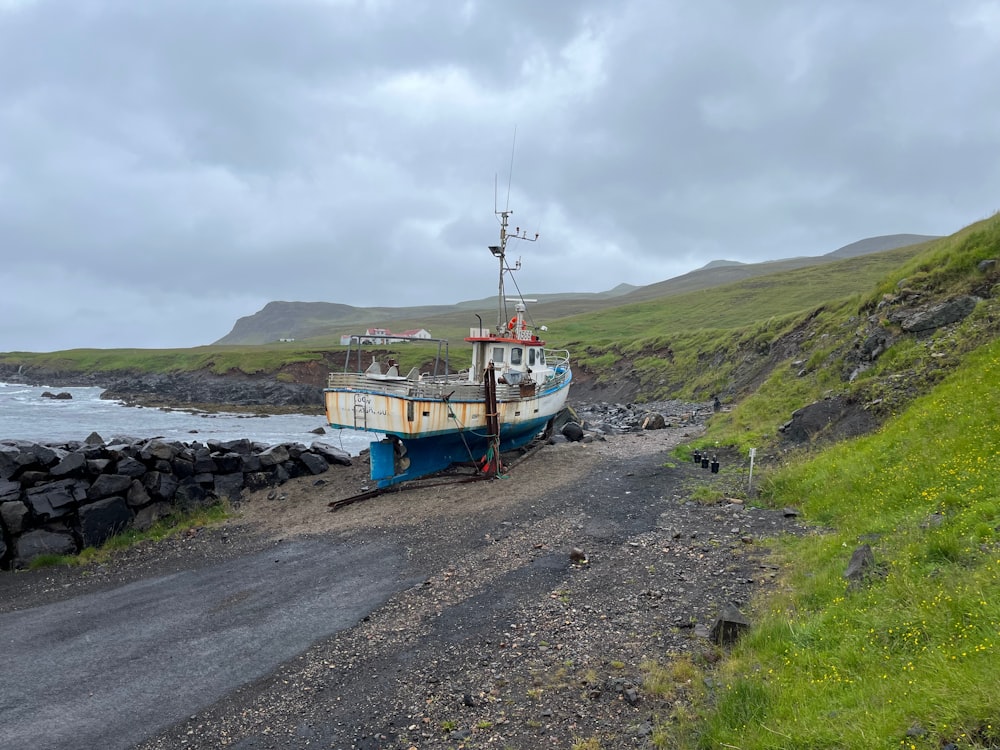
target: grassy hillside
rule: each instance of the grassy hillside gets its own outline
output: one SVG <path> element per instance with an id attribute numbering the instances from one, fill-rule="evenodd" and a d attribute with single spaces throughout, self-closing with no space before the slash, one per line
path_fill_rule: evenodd
<path id="1" fill-rule="evenodd" d="M 992 748 L 1000 745 L 1000 673 L 996 668 L 996 650 L 1000 642 L 1000 476 L 994 469 L 1000 458 L 1000 404 L 995 391 L 1000 378 L 1000 341 L 995 340 L 969 355 L 956 371 L 872 436 L 832 447 L 808 459 L 794 461 L 768 477 L 762 499 L 774 507 L 796 506 L 817 533 L 777 541 L 778 558 L 785 573 L 782 589 L 753 605 L 755 626 L 714 677 L 719 689 L 711 693 L 691 688 L 688 705 L 658 730 L 658 747 L 821 748 Z M 866 583 L 852 588 L 842 576 L 853 552 L 863 541 L 871 545 L 876 563 Z"/>
<path id="2" fill-rule="evenodd" d="M 271 302 L 255 314 L 238 319 L 231 332 L 215 343 L 222 345 L 247 345 L 273 343 L 285 338 L 310 339 L 315 343 L 337 344 L 341 334 L 359 333 L 370 327 L 384 327 L 394 331 L 423 328 L 430 330 L 436 337 L 453 339 L 461 336 L 476 323 L 475 314 L 479 312 L 487 326 L 496 323 L 495 298 L 489 298 L 444 305 L 400 308 L 388 307 L 358 308 L 340 304 L 321 302 Z M 540 322 L 593 312 L 607 308 L 702 290 L 759 276 L 768 276 L 799 268 L 821 266 L 839 258 L 879 252 L 912 245 L 931 238 L 915 235 L 889 235 L 860 241 L 823 256 L 813 256 L 751 264 L 715 261 L 691 273 L 643 287 L 634 287 L 624 284 L 602 293 L 527 294 L 539 302 L 532 306 L 531 313 Z"/>
<path id="3" fill-rule="evenodd" d="M 868 290 L 919 252 L 916 248 L 903 248 L 886 252 L 759 276 L 709 288 L 667 296 L 644 302 L 616 306 L 598 315 L 583 315 L 560 319 L 552 328 L 561 346 L 579 343 L 590 346 L 655 339 L 700 329 L 741 329 L 752 323 L 789 315 Z"/>
<path id="4" fill-rule="evenodd" d="M 921 255 L 922 246 L 914 246 L 746 279 L 735 283 L 609 309 L 597 314 L 574 316 L 551 322 L 548 338 L 553 345 L 573 351 L 576 370 L 596 388 L 609 388 L 618 400 L 705 399 L 716 393 L 729 402 L 742 400 L 784 356 L 790 336 L 807 327 L 814 331 L 825 325 L 835 328 L 856 312 L 862 301 L 881 281 Z"/>
<path id="5" fill-rule="evenodd" d="M 764 474 L 757 502 L 774 507 L 796 507 L 815 533 L 772 541 L 783 573 L 782 585 L 750 608 L 755 626 L 705 683 L 701 676 L 663 688 L 682 694 L 672 717 L 662 717 L 655 736 L 658 748 L 694 748 L 992 748 L 1000 746 L 1000 674 L 995 667 L 1000 635 L 1000 474 L 994 468 L 1000 458 L 1000 303 L 996 267 L 979 270 L 979 261 L 1000 258 L 1000 219 L 993 217 L 941 241 L 879 282 L 871 293 L 820 322 L 804 338 L 801 354 L 824 352 L 814 368 L 779 366 L 735 409 L 714 419 L 704 443 L 746 445 L 745 430 L 756 431 L 755 444 L 774 440 L 774 429 L 791 407 L 834 392 L 864 397 L 905 384 L 906 397 L 898 400 L 881 430 L 867 437 L 790 453 Z M 983 296 L 974 313 L 960 323 L 921 337 L 900 337 L 863 379 L 844 381 L 837 366 L 861 321 L 892 327 L 881 311 L 901 295 L 920 294 L 925 301 L 972 292 Z M 854 549 L 869 544 L 876 562 L 861 585 L 850 585 L 843 575 Z M 656 669 L 658 678 L 670 673 L 692 675 L 689 669 Z"/>
<path id="6" fill-rule="evenodd" d="M 722 366 L 713 369 L 718 392 L 733 392 L 734 409 L 714 419 L 709 439 L 740 446 L 761 445 L 796 409 L 812 401 L 838 394 L 863 404 L 880 415 L 896 414 L 914 396 L 928 391 L 970 352 L 1000 336 L 1000 312 L 995 287 L 999 279 L 997 269 L 984 273 L 978 270 L 979 262 L 1000 256 L 1000 216 L 973 225 L 937 242 L 905 262 L 874 283 L 866 294 L 846 297 L 839 302 L 775 321 L 771 326 L 742 329 L 719 344 Z M 970 294 L 984 298 L 971 315 L 960 323 L 918 336 L 901 336 L 872 366 L 849 379 L 848 358 L 873 329 L 899 335 L 899 328 L 886 317 L 890 301 L 913 295 L 926 306 L 936 300 Z M 758 380 L 746 381 L 747 375 L 760 375 Z M 704 376 L 694 382 L 712 381 Z"/>

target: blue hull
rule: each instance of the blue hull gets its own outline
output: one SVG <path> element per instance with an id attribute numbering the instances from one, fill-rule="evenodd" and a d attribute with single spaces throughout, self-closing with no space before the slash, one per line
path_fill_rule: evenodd
<path id="1" fill-rule="evenodd" d="M 406 450 L 404 458 L 410 461 L 405 469 L 401 467 L 392 441 L 371 442 L 370 472 L 371 478 L 380 489 L 439 472 L 456 463 L 469 462 L 482 463 L 490 447 L 487 438 L 480 433 L 467 430 L 462 432 L 452 432 L 416 439 L 405 439 L 401 441 Z M 547 416 L 517 425 L 501 426 L 500 452 L 516 449 L 528 444 L 543 431 L 551 416 Z"/>

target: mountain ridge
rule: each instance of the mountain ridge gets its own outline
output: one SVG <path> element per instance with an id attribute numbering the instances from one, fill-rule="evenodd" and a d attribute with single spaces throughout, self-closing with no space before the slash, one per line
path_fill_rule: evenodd
<path id="1" fill-rule="evenodd" d="M 270 343 L 286 339 L 305 339 L 337 336 L 375 326 L 391 328 L 394 322 L 401 329 L 412 328 L 415 321 L 451 315 L 459 311 L 489 310 L 495 308 L 495 299 L 491 297 L 448 304 L 404 307 L 356 307 L 336 302 L 271 301 L 254 314 L 239 318 L 229 333 L 216 341 L 212 345 L 246 345 Z M 603 292 L 570 292 L 532 295 L 540 304 L 561 303 L 562 314 L 576 314 L 606 307 L 610 304 L 626 304 L 713 287 L 761 275 L 796 269 L 862 255 L 871 254 L 936 240 L 935 236 L 911 234 L 894 234 L 863 239 L 818 256 L 803 256 L 753 263 L 725 260 L 714 260 L 694 271 L 644 286 L 636 286 L 623 283 Z"/>

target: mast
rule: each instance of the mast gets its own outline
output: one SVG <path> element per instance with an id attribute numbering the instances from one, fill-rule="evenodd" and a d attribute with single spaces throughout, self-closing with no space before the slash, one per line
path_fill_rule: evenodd
<path id="1" fill-rule="evenodd" d="M 526 231 L 517 226 L 512 234 L 508 232 L 508 225 L 509 217 L 514 212 L 509 209 L 494 212 L 500 219 L 500 234 L 499 245 L 489 246 L 489 250 L 499 260 L 500 270 L 499 275 L 497 333 L 502 335 L 507 318 L 505 306 L 505 288 L 504 277 L 506 273 L 512 273 L 520 269 L 521 263 L 519 258 L 513 267 L 508 266 L 506 262 L 506 248 L 507 240 L 512 238 L 531 242 L 538 241 L 539 234 L 535 233 L 534 237 L 529 237 Z"/>

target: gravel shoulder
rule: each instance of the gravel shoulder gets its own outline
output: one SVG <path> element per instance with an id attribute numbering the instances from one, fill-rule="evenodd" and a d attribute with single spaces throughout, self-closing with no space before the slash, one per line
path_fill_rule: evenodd
<path id="1" fill-rule="evenodd" d="M 428 486 L 386 494 L 330 513 L 328 502 L 358 493 L 369 485 L 364 461 L 248 496 L 228 523 L 158 543 L 140 545 L 92 569 L 35 571 L 0 577 L 0 611 L 18 610 L 155 575 L 232 561 L 290 539 L 317 539 L 356 545 L 376 544 L 405 552 L 408 585 L 355 624 L 315 644 L 274 670 L 137 746 L 143 750 L 174 748 L 506 748 L 569 747 L 583 739 L 597 739 L 602 747 L 650 747 L 654 721 L 670 712 L 670 701 L 643 688 L 643 664 L 688 654 L 713 656 L 706 632 L 724 602 L 744 608 L 762 586 L 774 585 L 776 570 L 768 559 L 764 538 L 801 530 L 783 514 L 729 502 L 703 506 L 690 500 L 690 492 L 713 477 L 705 469 L 671 458 L 671 449 L 697 435 L 698 427 L 620 434 L 604 441 L 550 445 L 494 481 Z"/>

